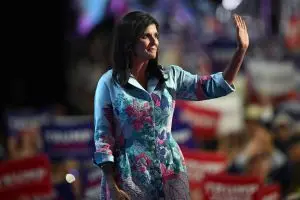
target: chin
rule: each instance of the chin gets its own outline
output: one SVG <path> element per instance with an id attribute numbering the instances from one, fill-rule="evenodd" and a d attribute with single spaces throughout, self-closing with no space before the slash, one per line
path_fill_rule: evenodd
<path id="1" fill-rule="evenodd" d="M 157 55 L 155 54 L 149 54 L 148 57 L 150 59 L 155 59 Z"/>
<path id="2" fill-rule="evenodd" d="M 149 59 L 155 59 L 156 58 L 156 54 L 155 56 L 150 56 Z"/>

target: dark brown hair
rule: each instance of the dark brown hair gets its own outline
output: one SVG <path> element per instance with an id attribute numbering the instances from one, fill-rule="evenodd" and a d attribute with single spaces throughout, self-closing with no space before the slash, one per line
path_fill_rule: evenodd
<path id="1" fill-rule="evenodd" d="M 134 11 L 125 15 L 117 25 L 116 24 L 114 35 L 114 40 L 112 56 L 113 64 L 112 68 L 113 70 L 113 79 L 122 86 L 126 85 L 130 76 L 130 72 L 132 61 L 132 55 L 134 52 L 134 48 L 137 41 L 144 33 L 145 29 L 150 25 L 155 24 L 158 31 L 159 29 L 159 25 L 156 19 L 153 18 L 150 14 L 139 11 Z M 159 81 L 165 81 L 162 70 L 162 66 L 158 65 L 158 52 L 156 58 L 149 61 L 147 68 L 147 76 L 153 76 L 159 79 Z"/>

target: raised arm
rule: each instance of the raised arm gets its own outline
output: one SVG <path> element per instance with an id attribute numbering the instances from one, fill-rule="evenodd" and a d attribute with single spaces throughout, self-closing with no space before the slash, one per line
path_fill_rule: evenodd
<path id="1" fill-rule="evenodd" d="M 176 99 L 193 100 L 202 100 L 216 98 L 224 96 L 234 91 L 233 82 L 240 68 L 249 45 L 249 39 L 245 22 L 240 16 L 234 14 L 233 18 L 236 26 L 237 38 L 238 47 L 230 63 L 223 72 L 216 73 L 209 76 L 201 76 L 192 74 L 184 70 L 177 66 L 171 66 L 169 72 L 174 79 L 173 85 L 175 85 L 176 95 Z"/>
<path id="2" fill-rule="evenodd" d="M 238 46 L 236 51 L 232 58 L 231 62 L 228 66 L 223 72 L 224 78 L 229 84 L 232 84 L 238 72 L 239 71 L 245 55 L 249 45 L 249 38 L 245 21 L 243 20 L 241 16 L 237 15 L 234 15 L 233 17 L 235 25 L 236 25 L 236 31 Z"/>

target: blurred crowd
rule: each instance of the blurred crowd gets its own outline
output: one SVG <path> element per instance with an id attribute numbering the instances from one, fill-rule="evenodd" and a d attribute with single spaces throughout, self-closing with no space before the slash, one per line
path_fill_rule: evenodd
<path id="1" fill-rule="evenodd" d="M 250 49 L 235 84 L 237 92 L 227 99 L 212 100 L 208 102 L 199 102 L 197 106 L 220 109 L 224 119 L 220 120 L 221 125 L 214 132 L 212 137 L 199 139 L 191 146 L 183 140 L 178 140 L 181 146 L 207 152 L 225 153 L 227 157 L 226 173 L 233 175 L 243 175 L 256 176 L 265 184 L 280 184 L 281 197 L 285 198 L 297 194 L 300 200 L 300 61 L 300 8 L 299 1 L 284 1 L 280 7 L 279 20 L 274 22 L 271 14 L 271 1 L 243 1 L 235 10 L 219 3 L 220 1 L 191 1 L 171 0 L 144 1 L 130 0 L 126 1 L 110 0 L 100 2 L 87 0 L 80 2 L 74 1 L 74 12 L 76 13 L 77 27 L 65 34 L 71 45 L 66 69 L 68 88 L 68 105 L 51 105 L 46 108 L 26 108 L 18 110 L 9 110 L 5 113 L 6 131 L 1 137 L 3 141 L 0 146 L 0 186 L 1 182 L 1 166 L 10 161 L 16 161 L 44 154 L 49 158 L 51 182 L 56 192 L 50 198 L 63 199 L 96 199 L 101 174 L 100 170 L 94 167 L 91 159 L 93 150 L 93 132 L 92 121 L 95 86 L 101 75 L 111 67 L 110 53 L 114 23 L 127 11 L 136 9 L 145 10 L 153 14 L 160 23 L 160 45 L 159 60 L 162 65 L 175 64 L 190 72 L 204 75 L 223 70 L 229 62 L 236 47 L 234 26 L 231 20 L 231 12 L 236 12 L 245 17 L 250 34 Z M 81 136 L 74 136 L 75 143 L 70 142 L 69 129 L 82 134 L 88 129 L 87 139 Z M 88 18 L 88 11 L 93 14 L 92 6 L 98 5 L 98 12 L 105 13 L 95 21 L 92 15 Z M 75 181 L 66 180 L 66 174 L 74 175 Z M 196 133 L 194 129 L 191 134 L 204 135 L 205 132 Z M 52 132 L 57 133 L 57 137 L 51 137 Z M 80 151 L 72 152 L 77 147 Z M 85 173 L 91 169 L 92 173 Z M 188 123 L 187 128 L 192 128 Z M 88 185 L 90 190 L 85 190 Z M 59 131 L 64 133 L 59 135 Z"/>

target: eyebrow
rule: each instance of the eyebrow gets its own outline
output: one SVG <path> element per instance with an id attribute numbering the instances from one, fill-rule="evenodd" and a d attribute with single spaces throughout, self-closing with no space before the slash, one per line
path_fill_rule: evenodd
<path id="1" fill-rule="evenodd" d="M 144 32 L 144 34 L 150 34 L 150 32 Z M 158 32 L 154 32 L 154 34 L 158 34 Z"/>
<path id="2" fill-rule="evenodd" d="M 152 34 L 148 32 L 146 32 L 142 35 L 148 36 L 146 35 L 150 36 L 148 35 L 155 35 L 157 38 L 159 35 L 159 33 L 157 32 L 155 32 Z"/>

